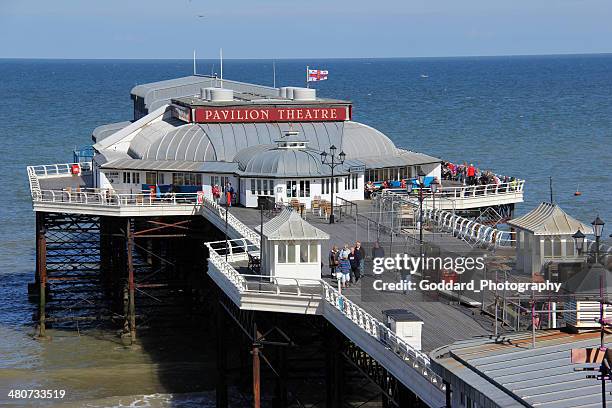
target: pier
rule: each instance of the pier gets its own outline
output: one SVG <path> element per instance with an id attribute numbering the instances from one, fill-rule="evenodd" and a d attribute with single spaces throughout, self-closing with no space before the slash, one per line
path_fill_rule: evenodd
<path id="1" fill-rule="evenodd" d="M 87 278 L 87 268 L 76 269 L 72 277 L 56 275 L 50 271 L 55 241 L 49 237 L 54 229 L 66 230 L 65 225 L 72 225 L 76 234 L 93 234 L 100 261 L 96 270 L 109 285 L 110 309 L 99 309 L 99 317 L 122 321 L 125 339 L 136 342 L 139 322 L 144 318 L 136 307 L 137 291 L 157 289 L 169 283 L 149 283 L 136 277 L 134 256 L 148 256 L 151 265 L 167 265 L 177 247 L 162 249 L 154 238 L 186 237 L 185 226 L 199 219 L 203 229 L 199 235 L 220 238 L 227 232 L 229 247 L 224 240 L 200 240 L 208 251 L 206 272 L 218 289 L 217 316 L 224 316 L 217 325 L 237 324 L 257 344 L 256 314 L 260 312 L 320 316 L 334 333 L 331 338 L 337 339 L 336 347 L 377 385 L 388 402 L 396 406 L 413 406 L 417 401 L 431 407 L 445 406 L 447 398 L 447 388 L 442 378 L 431 369 L 427 353 L 413 348 L 391 331 L 383 321 L 383 309 L 407 308 L 408 300 L 403 294 L 389 294 L 383 303 L 363 301 L 359 288 L 351 288 L 340 293 L 334 279 L 294 279 L 280 276 L 271 278 L 255 274 L 249 267 L 249 255 L 260 255 L 260 235 L 253 229 L 261 222 L 262 210 L 239 207 L 226 207 L 198 194 L 178 193 L 161 198 L 146 193 L 116 194 L 98 191 L 90 186 L 90 164 L 79 163 L 81 174 L 77 177 L 70 173 L 74 164 L 28 167 L 34 209 L 38 215 L 38 277 L 40 293 L 39 333 L 44 337 L 46 324 L 61 321 L 58 317 L 45 317 L 51 314 L 45 299 L 46 291 L 59 291 L 56 281 L 75 283 Z M 377 205 L 384 211 L 382 198 L 352 203 L 340 200 L 334 208 L 338 222 L 330 225 L 327 214 L 310 209 L 301 214 L 309 223 L 328 232 L 332 242 L 375 239 L 399 252 L 419 250 L 413 224 L 411 236 L 409 225 L 392 227 L 386 222 L 377 222 L 372 216 Z M 478 322 L 447 302 L 417 302 L 408 308 L 424 318 L 430 316 L 423 330 L 423 344 L 427 350 L 488 332 Z M 441 217 L 440 232 L 433 234 L 428 231 L 426 239 L 460 250 L 473 250 L 474 244 L 451 232 L 443 232 L 444 223 Z M 331 361 L 328 381 L 332 390 L 339 389 L 342 379 L 338 364 Z M 397 203 L 411 204 L 410 199 L 392 191 L 385 193 Z M 254 380 L 258 377 L 257 347 L 252 346 Z M 86 251 L 87 240 L 71 243 L 77 251 Z M 481 241 L 480 251 L 489 251 L 492 242 Z M 331 395 L 328 406 L 337 406 L 340 397 Z M 487 193 L 498 204 L 501 199 L 492 191 Z M 222 407 L 224 390 L 218 389 Z M 265 221 L 274 215 L 266 212 Z M 364 282 L 373 278 L 365 275 Z M 74 315 L 67 320 L 80 319 Z M 225 353 L 220 343 L 219 352 Z"/>

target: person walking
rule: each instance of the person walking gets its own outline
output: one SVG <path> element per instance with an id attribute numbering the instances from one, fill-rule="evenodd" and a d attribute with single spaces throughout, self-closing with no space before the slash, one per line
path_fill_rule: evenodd
<path id="1" fill-rule="evenodd" d="M 360 273 L 359 268 L 360 264 L 359 253 L 354 246 L 349 249 L 351 250 L 348 259 L 350 263 L 350 271 L 351 277 L 350 275 L 351 282 L 355 284 L 359 281 L 360 277 Z"/>
<path id="2" fill-rule="evenodd" d="M 330 271 L 330 275 L 332 279 L 336 278 L 336 270 L 339 264 L 339 253 L 338 249 L 336 245 L 334 245 L 330 251 L 328 256 L 328 260 Z"/>
<path id="3" fill-rule="evenodd" d="M 349 253 L 350 255 L 350 250 L 348 246 L 348 244 L 344 244 L 343 248 L 341 251 L 340 249 L 339 258 L 348 258 Z"/>
<path id="4" fill-rule="evenodd" d="M 346 288 L 349 287 L 350 275 L 350 263 L 347 257 L 341 256 L 339 260 L 338 271 L 339 271 L 338 275 L 338 279 L 340 283 L 342 288 Z"/>

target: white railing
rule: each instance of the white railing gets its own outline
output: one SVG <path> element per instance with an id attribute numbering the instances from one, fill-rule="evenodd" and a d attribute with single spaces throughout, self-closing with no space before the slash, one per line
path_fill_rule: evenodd
<path id="1" fill-rule="evenodd" d="M 242 275 L 232 266 L 230 262 L 225 260 L 224 254 L 220 254 L 214 246 L 225 246 L 225 241 L 217 241 L 204 244 L 208 247 L 210 254 L 209 261 L 235 286 L 239 293 L 253 293 L 302 296 L 311 296 L 318 293 L 326 303 L 338 311 L 361 329 L 380 342 L 440 390 L 444 391 L 445 387 L 440 376 L 435 373 L 430 366 L 430 360 L 427 354 L 416 349 L 398 336 L 380 321 L 372 316 L 355 303 L 339 293 L 333 286 L 320 279 L 300 279 L 288 277 L 274 277 L 258 275 Z M 248 244 L 242 240 L 230 240 L 234 243 L 241 243 L 243 251 L 248 251 Z"/>
<path id="2" fill-rule="evenodd" d="M 470 186 L 444 187 L 435 194 L 436 198 L 451 199 L 464 199 L 466 198 L 496 196 L 507 194 L 523 193 L 525 180 L 516 180 L 516 181 L 497 184 L 476 185 Z M 392 188 L 383 190 L 383 194 L 388 194 L 392 193 L 402 195 L 407 194 L 406 189 L 396 188 Z M 427 195 L 426 199 L 431 199 L 431 191 L 429 188 L 425 188 Z"/>
<path id="3" fill-rule="evenodd" d="M 452 214 L 451 212 L 437 209 L 426 208 L 423 211 L 424 218 L 432 222 L 440 230 L 452 233 L 454 236 L 477 245 L 482 245 L 494 247 L 509 247 L 514 246 L 516 240 L 514 232 L 501 230 L 482 224 L 470 219 Z"/>
<path id="4" fill-rule="evenodd" d="M 255 244 L 259 246 L 260 244 L 260 235 L 252 229 L 244 224 L 229 211 L 227 215 L 228 223 L 231 227 L 244 237 L 248 239 Z M 226 214 L 226 209 L 220 205 L 216 202 L 205 197 L 203 197 L 203 206 L 218 216 L 221 220 L 225 220 Z"/>
<path id="5" fill-rule="evenodd" d="M 72 175 L 72 169 L 74 165 L 79 165 L 81 173 L 86 173 L 92 171 L 92 162 L 88 162 L 72 163 L 68 163 L 45 165 L 28 166 L 27 168 L 29 174 L 31 172 L 38 177 L 63 176 L 68 175 Z"/>
<path id="6" fill-rule="evenodd" d="M 154 194 L 148 193 L 116 193 L 108 190 L 90 189 L 72 189 L 70 190 L 40 190 L 36 196 L 32 196 L 35 202 L 55 203 L 59 203 L 81 205 L 90 205 L 120 207 L 124 206 L 131 207 L 174 205 L 195 205 L 197 202 L 197 193 L 169 193 L 163 194 L 159 197 Z"/>
<path id="7" fill-rule="evenodd" d="M 377 319 L 372 316 L 359 306 L 338 292 L 334 287 L 323 281 L 320 282 L 323 287 L 325 300 L 333 307 L 340 312 L 360 328 L 379 341 L 392 351 L 435 386 L 442 391 L 446 389 L 440 376 L 434 372 L 430 365 L 430 360 L 428 355 L 416 349 L 399 337 L 385 325 Z"/>

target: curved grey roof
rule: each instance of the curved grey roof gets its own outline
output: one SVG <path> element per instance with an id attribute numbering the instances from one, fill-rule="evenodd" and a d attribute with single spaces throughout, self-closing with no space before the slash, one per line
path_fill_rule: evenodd
<path id="1" fill-rule="evenodd" d="M 208 161 L 218 161 L 217 156 L 215 152 L 215 148 L 207 134 L 199 124 L 185 124 L 176 119 L 171 119 L 157 122 L 147 126 L 139 133 L 135 136 L 130 145 L 128 153 L 134 158 L 154 160 L 166 160 L 197 161 L 201 162 Z"/>
<path id="2" fill-rule="evenodd" d="M 281 139 L 291 126 L 287 123 L 251 123 L 229 124 L 185 124 L 174 119 L 167 119 L 145 126 L 132 140 L 128 154 L 135 158 L 167 160 L 224 161 L 234 161 L 236 154 L 245 148 L 257 145 L 270 145 Z M 350 122 L 293 123 L 293 129 L 299 132 L 299 136 L 308 141 L 308 147 L 318 151 L 327 150 L 332 144 L 346 153 L 347 159 L 371 158 L 398 155 L 398 150 L 389 138 L 377 130 L 363 124 Z"/>
<path id="3" fill-rule="evenodd" d="M 238 163 L 241 171 L 244 175 L 256 175 L 280 177 L 318 177 L 330 175 L 330 168 L 321 163 L 319 152 L 309 149 L 281 148 L 273 147 L 267 150 L 251 150 L 252 155 L 245 155 L 240 156 L 242 161 Z M 343 173 L 338 168 L 337 173 Z"/>

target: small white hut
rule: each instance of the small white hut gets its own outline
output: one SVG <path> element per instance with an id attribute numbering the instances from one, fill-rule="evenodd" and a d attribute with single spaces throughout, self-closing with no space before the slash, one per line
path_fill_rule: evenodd
<path id="1" fill-rule="evenodd" d="M 507 223 L 516 229 L 517 270 L 525 272 L 534 276 L 541 273 L 544 266 L 548 264 L 557 265 L 561 263 L 581 263 L 585 258 L 577 253 L 572 235 L 579 230 L 586 235 L 593 234 L 592 227 L 581 222 L 568 215 L 558 205 L 542 202 L 539 206 L 523 216 L 511 220 Z"/>
<path id="2" fill-rule="evenodd" d="M 296 212 L 286 208 L 278 216 L 263 224 L 263 238 L 262 247 L 264 251 L 261 268 L 262 274 L 274 277 L 285 277 L 290 279 L 279 279 L 278 284 L 296 285 L 295 279 L 312 279 L 311 284 L 315 284 L 314 280 L 321 279 L 321 251 L 322 241 L 330 239 L 329 234 L 313 226 L 307 222 Z M 306 285 L 310 282 L 305 281 L 300 283 Z M 259 233 L 259 227 L 255 228 Z"/>

